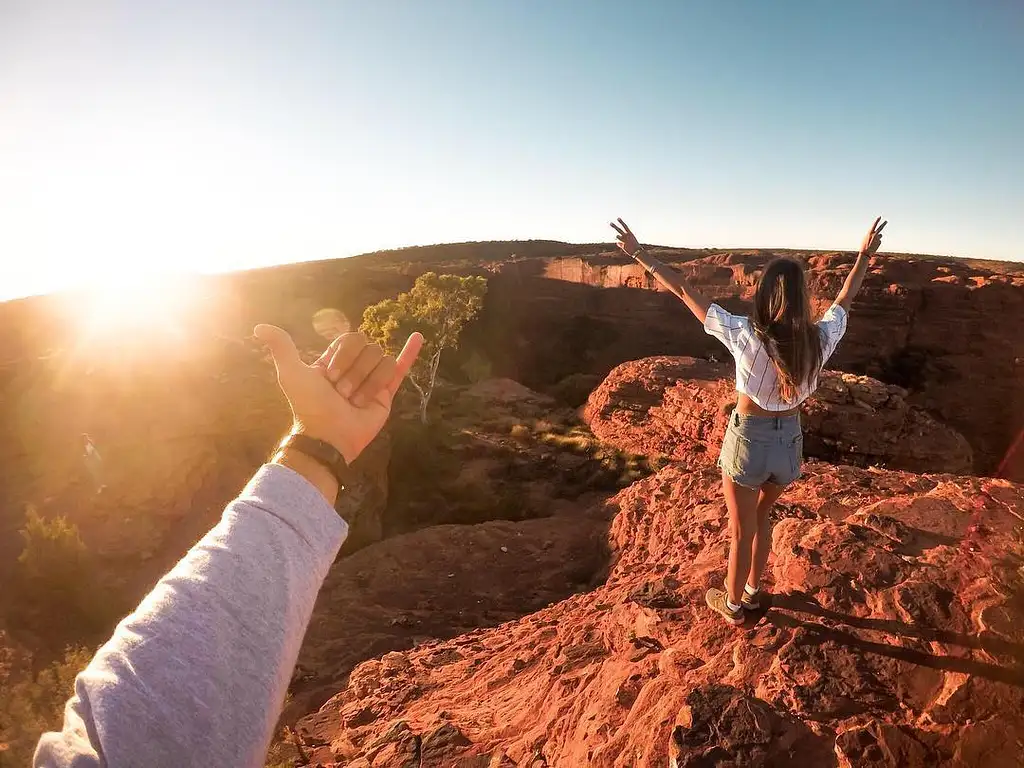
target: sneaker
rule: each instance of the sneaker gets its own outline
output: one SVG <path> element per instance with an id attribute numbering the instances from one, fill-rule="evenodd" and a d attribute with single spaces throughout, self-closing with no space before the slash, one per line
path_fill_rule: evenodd
<path id="1" fill-rule="evenodd" d="M 741 594 L 741 598 L 740 605 L 746 610 L 755 611 L 759 610 L 761 606 L 760 599 L 762 592 L 760 589 L 752 596 L 744 589 Z M 723 587 L 727 590 L 727 584 L 723 584 Z"/>
<path id="2" fill-rule="evenodd" d="M 730 610 L 727 604 L 727 593 L 723 590 L 712 588 L 706 592 L 706 602 L 708 606 L 723 616 L 728 623 L 735 625 L 741 625 L 744 621 L 744 611 L 742 606 L 736 611 Z"/>
<path id="3" fill-rule="evenodd" d="M 745 589 L 741 597 L 741 604 L 745 610 L 758 611 L 761 607 L 760 599 L 761 595 L 761 591 L 759 589 L 753 596 L 748 594 Z"/>

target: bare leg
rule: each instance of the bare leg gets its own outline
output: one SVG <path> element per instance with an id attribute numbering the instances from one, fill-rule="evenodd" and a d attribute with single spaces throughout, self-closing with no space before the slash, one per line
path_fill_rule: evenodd
<path id="1" fill-rule="evenodd" d="M 731 540 L 726 587 L 729 600 L 738 606 L 743 591 L 744 581 L 751 569 L 753 541 L 757 530 L 757 513 L 759 490 L 747 488 L 734 483 L 730 477 L 723 473 L 723 489 L 729 513 Z"/>
<path id="2" fill-rule="evenodd" d="M 752 547 L 752 561 L 746 581 L 751 587 L 756 588 L 765 568 L 771 548 L 771 533 L 770 512 L 774 504 L 786 488 L 773 483 L 765 483 L 761 488 L 756 512 L 757 528 Z"/>

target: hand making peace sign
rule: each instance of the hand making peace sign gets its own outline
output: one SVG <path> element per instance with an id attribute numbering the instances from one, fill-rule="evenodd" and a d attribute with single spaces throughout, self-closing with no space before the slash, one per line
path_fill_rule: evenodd
<path id="1" fill-rule="evenodd" d="M 613 222 L 609 224 L 618 234 L 617 240 L 618 247 L 628 256 L 633 257 L 636 252 L 640 250 L 640 245 L 637 239 L 628 226 L 621 218 L 617 218 L 618 226 Z"/>
<path id="2" fill-rule="evenodd" d="M 875 254 L 880 246 L 882 239 L 882 231 L 887 224 L 887 221 L 882 221 L 880 215 L 872 225 L 868 233 L 865 237 L 860 248 L 860 252 L 868 256 Z"/>

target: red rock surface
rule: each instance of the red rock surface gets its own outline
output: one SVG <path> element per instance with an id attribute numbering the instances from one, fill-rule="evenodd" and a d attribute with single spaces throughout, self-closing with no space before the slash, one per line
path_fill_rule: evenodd
<path id="1" fill-rule="evenodd" d="M 589 397 L 583 416 L 597 437 L 623 449 L 643 454 L 665 454 L 694 467 L 715 463 L 735 397 L 733 365 L 683 357 L 655 357 L 625 363 L 615 368 Z M 972 469 L 971 448 L 958 432 L 937 422 L 923 410 L 907 403 L 908 391 L 862 376 L 825 370 L 821 376 L 819 389 L 802 407 L 805 455 L 859 466 L 876 465 L 919 472 L 969 473 Z"/>
<path id="2" fill-rule="evenodd" d="M 1024 563 L 1020 532 L 1024 488 L 1002 481 L 809 464 L 807 477 L 780 504 L 766 580 L 771 604 L 740 628 L 729 627 L 703 605 L 704 590 L 722 582 L 728 534 L 718 475 L 712 468 L 689 472 L 674 465 L 618 494 L 610 539 L 617 556 L 606 583 L 522 619 L 363 663 L 354 669 L 345 688 L 300 726 L 312 759 L 326 766 L 665 766 L 671 751 L 680 766 L 728 765 L 889 766 L 1019 766 L 1024 730 Z"/>
<path id="3" fill-rule="evenodd" d="M 390 538 L 342 559 L 332 568 L 318 599 L 296 671 L 295 712 L 303 714 L 316 709 L 342 686 L 352 668 L 364 659 L 439 638 L 448 638 L 480 627 L 496 625 L 540 609 L 575 592 L 586 591 L 605 575 L 609 559 L 607 536 L 610 510 L 599 504 L 581 508 L 574 502 L 551 503 L 548 518 L 516 522 L 498 520 L 476 525 L 441 525 Z"/>

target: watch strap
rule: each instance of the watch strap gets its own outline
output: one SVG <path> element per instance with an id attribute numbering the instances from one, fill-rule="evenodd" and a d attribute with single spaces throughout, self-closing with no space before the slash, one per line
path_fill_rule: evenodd
<path id="1" fill-rule="evenodd" d="M 342 454 L 331 444 L 302 433 L 292 433 L 283 439 L 278 447 L 278 451 L 289 449 L 296 450 L 313 459 L 330 471 L 343 488 L 349 481 L 349 467 Z"/>

